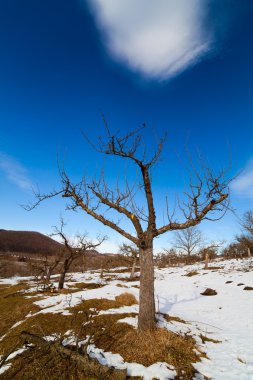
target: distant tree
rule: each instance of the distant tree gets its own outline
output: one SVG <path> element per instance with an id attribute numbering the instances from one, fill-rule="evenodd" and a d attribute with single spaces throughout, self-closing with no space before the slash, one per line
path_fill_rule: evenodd
<path id="1" fill-rule="evenodd" d="M 198 253 L 203 261 L 204 259 L 205 261 L 205 269 L 208 269 L 209 264 L 210 260 L 212 260 L 216 257 L 218 253 L 218 249 L 221 248 L 224 243 L 223 241 L 218 241 L 220 242 L 212 242 L 209 244 L 202 247 Z"/>
<path id="2" fill-rule="evenodd" d="M 245 212 L 242 219 L 240 224 L 243 228 L 244 232 L 240 235 L 236 236 L 236 240 L 237 240 L 239 244 L 247 250 L 247 256 L 250 257 L 253 250 L 253 211 L 249 211 Z"/>
<path id="3" fill-rule="evenodd" d="M 253 211 L 250 210 L 250 211 L 245 212 L 241 221 L 241 224 L 243 228 L 249 235 L 253 237 Z"/>
<path id="4" fill-rule="evenodd" d="M 133 244 L 122 243 L 119 248 L 119 253 L 131 258 L 132 262 L 132 267 L 130 277 L 132 279 L 134 277 L 135 269 L 137 261 L 139 258 L 139 249 Z"/>
<path id="5" fill-rule="evenodd" d="M 69 237 L 65 234 L 64 230 L 65 224 L 62 218 L 60 222 L 60 227 L 54 226 L 54 232 L 50 235 L 55 238 L 56 236 L 60 238 L 61 242 L 64 246 L 64 248 L 61 253 L 64 258 L 64 260 L 62 264 L 60 276 L 58 285 L 58 289 L 63 289 L 66 275 L 72 263 L 78 258 L 85 255 L 88 250 L 93 250 L 99 246 L 105 241 L 106 237 L 98 237 L 96 243 L 93 242 L 87 239 L 87 234 L 79 235 L 75 236 L 72 242 Z"/>
<path id="6" fill-rule="evenodd" d="M 57 267 L 60 262 L 60 256 L 57 254 L 61 252 L 59 248 L 55 251 L 55 256 L 52 256 L 48 254 L 37 254 L 35 259 L 34 257 L 33 257 L 28 260 L 28 266 L 30 274 L 33 275 L 36 280 L 38 284 L 42 284 L 44 289 L 48 288 L 48 287 L 50 283 L 51 276 L 53 272 Z"/>
<path id="7" fill-rule="evenodd" d="M 160 268 L 170 266 L 174 264 L 179 263 L 180 257 L 177 252 L 174 248 L 169 248 L 171 249 L 163 249 L 163 251 L 157 254 L 156 259 L 156 263 Z"/>
<path id="8" fill-rule="evenodd" d="M 244 234 L 242 233 L 241 235 L 237 235 L 235 239 L 236 239 L 237 244 L 237 248 L 241 253 L 241 255 L 251 257 L 251 252 L 253 252 L 253 234 L 252 236 L 249 234 Z"/>
<path id="9" fill-rule="evenodd" d="M 167 210 L 168 219 L 161 226 L 157 226 L 156 209 L 154 202 L 152 183 L 152 170 L 158 161 L 164 145 L 165 140 L 161 139 L 153 156 L 148 156 L 140 131 L 144 127 L 120 137 L 118 133 L 112 134 L 105 121 L 107 135 L 105 139 L 101 137 L 96 145 L 92 144 L 95 150 L 100 153 L 129 161 L 139 170 L 139 182 L 130 187 L 127 179 L 124 189 L 120 189 L 118 184 L 113 188 L 106 183 L 103 173 L 100 178 L 89 181 L 85 177 L 78 183 L 73 182 L 64 169 L 60 169 L 61 185 L 59 189 L 47 194 L 36 193 L 37 201 L 26 209 L 31 210 L 44 200 L 57 196 L 61 196 L 69 200 L 66 208 L 74 210 L 80 209 L 104 225 L 114 230 L 133 243 L 138 247 L 140 260 L 140 293 L 138 326 L 139 330 L 153 330 L 156 326 L 155 311 L 153 241 L 159 236 L 169 231 L 182 230 L 195 226 L 205 219 L 212 220 L 217 220 L 217 212 L 220 218 L 227 210 L 229 196 L 228 181 L 223 170 L 216 174 L 203 164 L 198 171 L 193 168 L 193 176 L 190 181 L 189 191 L 184 193 L 184 200 L 179 207 L 182 218 L 180 222 Z M 120 215 L 120 220 L 125 217 L 132 225 L 134 233 L 124 225 L 120 224 L 116 214 Z M 136 195 L 137 190 L 141 191 L 146 204 L 142 208 L 139 204 Z M 115 211 L 111 217 L 107 210 Z M 168 173 L 166 168 L 164 172 Z"/>
<path id="10" fill-rule="evenodd" d="M 197 249 L 200 248 L 200 247 L 203 242 L 203 237 L 201 231 L 200 231 L 195 227 L 190 227 L 183 230 L 179 231 L 176 232 L 174 238 L 174 244 L 175 248 L 188 255 L 188 257 L 194 253 L 196 253 Z"/>
<path id="11" fill-rule="evenodd" d="M 240 256 L 240 251 L 238 243 L 232 242 L 225 247 L 222 252 L 222 256 L 224 256 L 226 258 L 236 258 Z"/>

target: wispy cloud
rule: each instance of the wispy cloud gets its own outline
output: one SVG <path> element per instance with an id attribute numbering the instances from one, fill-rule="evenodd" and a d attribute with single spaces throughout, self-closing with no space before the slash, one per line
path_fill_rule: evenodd
<path id="1" fill-rule="evenodd" d="M 232 182 L 231 186 L 232 192 L 233 190 L 236 194 L 249 198 L 253 198 L 253 157 L 246 165 L 244 169 L 238 177 Z"/>
<path id="2" fill-rule="evenodd" d="M 163 80 L 171 78 L 197 62 L 201 57 L 211 49 L 212 40 L 211 33 L 206 30 L 204 23 L 207 10 L 208 0 L 88 0 L 102 34 L 102 38 L 108 50 L 115 59 L 124 63 L 131 69 L 148 78 Z"/>
<path id="3" fill-rule="evenodd" d="M 99 252 L 106 253 L 118 253 L 119 249 L 119 243 L 116 242 L 113 238 L 113 237 L 109 240 L 104 241 L 102 245 L 98 249 Z"/>
<path id="4" fill-rule="evenodd" d="M 26 168 L 22 165 L 14 158 L 2 152 L 0 152 L 0 169 L 8 179 L 20 188 L 24 190 L 31 189 L 32 185 L 32 183 L 28 176 L 28 172 Z"/>

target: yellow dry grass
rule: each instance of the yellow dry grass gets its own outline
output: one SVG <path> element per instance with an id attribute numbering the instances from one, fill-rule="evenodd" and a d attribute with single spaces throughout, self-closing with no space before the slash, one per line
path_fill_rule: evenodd
<path id="1" fill-rule="evenodd" d="M 190 271 L 192 272 L 188 272 L 185 276 L 187 277 L 191 277 L 199 274 L 199 272 L 195 271 Z"/>
<path id="2" fill-rule="evenodd" d="M 120 295 L 115 297 L 115 300 L 119 303 L 123 305 L 130 306 L 138 303 L 134 295 L 130 293 L 126 292 L 125 292 L 121 294 Z"/>
<path id="3" fill-rule="evenodd" d="M 191 364 L 200 360 L 200 359 L 194 350 L 196 347 L 196 342 L 192 337 L 186 336 L 182 336 L 161 328 L 151 332 L 140 332 L 125 323 L 111 323 L 110 329 L 106 335 L 106 333 L 95 336 L 95 343 L 98 347 L 111 352 L 120 354 L 126 362 L 134 362 L 149 366 L 157 362 L 166 362 L 174 366 L 175 366 L 178 376 L 183 376 L 180 378 L 190 380 L 196 371 Z"/>
<path id="4" fill-rule="evenodd" d="M 106 314 L 98 315 L 98 311 L 118 308 L 125 305 L 132 305 L 137 303 L 135 297 L 130 293 L 125 292 L 118 296 L 114 300 L 102 299 L 85 300 L 75 307 L 68 309 L 71 315 L 37 313 L 25 319 L 26 315 L 30 312 L 35 312 L 40 309 L 33 304 L 35 298 L 27 299 L 22 291 L 26 289 L 26 284 L 19 285 L 0 289 L 0 310 L 1 316 L 0 323 L 1 335 L 8 332 L 7 336 L 0 342 L 0 354 L 5 355 L 18 347 L 22 347 L 24 340 L 20 339 L 21 332 L 24 331 L 41 336 L 55 335 L 62 339 L 69 330 L 77 337 L 82 340 L 91 335 L 96 346 L 107 351 L 119 354 L 128 362 L 136 362 L 148 366 L 156 362 L 166 362 L 175 366 L 179 377 L 186 380 L 192 379 L 194 371 L 192 363 L 198 361 L 199 357 L 194 351 L 196 343 L 192 337 L 178 335 L 165 329 L 158 329 L 152 332 L 139 332 L 131 326 L 125 323 L 119 323 L 118 320 L 127 317 L 137 317 L 137 313 L 119 314 Z M 81 368 L 68 357 L 64 357 L 58 352 L 48 348 L 35 347 L 23 353 L 12 361 L 13 367 L 7 371 L 4 379 L 18 379 L 26 380 L 34 378 L 40 380 L 49 379 L 55 380 L 60 378 L 77 380 L 90 379 L 118 379 L 115 374 L 102 373 L 101 367 L 87 364 L 87 368 Z M 22 324 L 10 330 L 14 323 L 23 320 Z M 185 322 L 176 317 L 167 317 L 182 323 Z"/>
<path id="5" fill-rule="evenodd" d="M 180 318 L 179 317 L 166 314 L 162 314 L 166 321 L 169 322 L 174 321 L 179 322 L 185 324 L 186 322 Z"/>
<path id="6" fill-rule="evenodd" d="M 73 288 L 77 288 L 79 290 L 88 290 L 100 288 L 104 286 L 103 284 L 93 283 L 86 283 L 80 282 L 82 283 L 74 283 L 74 284 L 69 286 L 70 289 L 67 290 L 74 292 L 73 291 L 72 287 Z"/>
<path id="7" fill-rule="evenodd" d="M 23 293 L 27 288 L 27 284 L 19 284 L 14 286 L 2 287 L 0 290 L 0 336 L 4 335 L 14 324 L 24 319 L 26 315 L 30 312 L 35 312 L 40 309 L 32 303 L 36 300 L 34 299 L 29 299 L 25 298 Z"/>

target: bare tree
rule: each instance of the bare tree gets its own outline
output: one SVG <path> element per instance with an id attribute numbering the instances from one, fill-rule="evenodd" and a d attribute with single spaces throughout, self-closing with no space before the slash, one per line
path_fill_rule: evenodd
<path id="1" fill-rule="evenodd" d="M 224 243 L 224 241 L 220 240 L 222 241 L 210 242 L 209 244 L 202 247 L 198 254 L 201 258 L 201 259 L 205 261 L 205 265 L 204 268 L 207 269 L 208 269 L 209 264 L 210 260 L 214 259 L 217 255 L 218 253 L 218 249 L 222 247 Z"/>
<path id="2" fill-rule="evenodd" d="M 49 287 L 51 276 L 53 272 L 57 267 L 60 261 L 60 260 L 59 254 L 58 256 L 59 251 L 58 249 L 56 257 L 46 254 L 40 256 L 35 260 L 29 260 L 28 264 L 31 272 L 34 276 L 36 280 L 38 285 L 42 284 L 44 290 Z"/>
<path id="3" fill-rule="evenodd" d="M 193 226 L 195 227 L 191 227 L 175 232 L 174 240 L 174 244 L 176 248 L 180 250 L 182 252 L 188 255 L 188 257 L 192 254 L 196 252 L 196 249 L 200 247 L 200 246 L 203 241 L 203 237 L 201 231 L 197 229 L 197 227 Z"/>
<path id="4" fill-rule="evenodd" d="M 245 212 L 242 219 L 240 223 L 244 230 L 244 231 L 240 236 L 236 236 L 236 239 L 241 246 L 245 248 L 246 248 L 248 257 L 251 257 L 252 248 L 253 244 L 253 211 L 249 211 Z"/>
<path id="5" fill-rule="evenodd" d="M 175 249 L 173 248 L 165 249 L 164 247 L 163 251 L 162 251 L 156 255 L 156 260 L 155 260 L 157 265 L 162 268 L 163 267 L 171 266 L 177 264 L 179 264 L 180 257 Z"/>
<path id="6" fill-rule="evenodd" d="M 135 270 L 137 261 L 139 257 L 139 249 L 133 244 L 122 243 L 119 248 L 119 253 L 127 256 L 131 258 L 132 260 L 132 267 L 130 277 L 131 280 L 134 276 Z"/>
<path id="7" fill-rule="evenodd" d="M 253 235 L 249 234 L 240 234 L 242 235 L 237 235 L 235 238 L 237 242 L 237 250 L 243 254 L 245 256 L 251 257 L 251 253 L 253 250 Z"/>
<path id="8" fill-rule="evenodd" d="M 253 237 L 253 211 L 250 210 L 250 211 L 245 212 L 241 221 L 241 225 L 246 232 Z"/>
<path id="9" fill-rule="evenodd" d="M 65 224 L 62 218 L 60 222 L 60 227 L 54 226 L 54 232 L 50 235 L 53 237 L 59 237 L 64 247 L 62 254 L 64 256 L 64 260 L 62 266 L 58 285 L 58 289 L 63 289 L 65 280 L 66 273 L 67 273 L 72 263 L 78 258 L 85 255 L 88 250 L 93 250 L 99 246 L 105 241 L 106 237 L 102 237 L 98 236 L 96 244 L 88 239 L 86 234 L 82 235 L 77 235 L 73 240 L 73 242 L 71 242 L 69 237 L 65 234 L 64 230 Z"/>
<path id="10" fill-rule="evenodd" d="M 97 180 L 88 181 L 85 177 L 78 183 L 73 182 L 64 169 L 60 169 L 61 188 L 48 194 L 36 193 L 37 201 L 26 208 L 30 210 L 46 199 L 61 195 L 68 200 L 67 209 L 75 210 L 80 209 L 100 222 L 114 230 L 133 243 L 138 247 L 140 258 L 140 294 L 138 328 L 142 330 L 155 329 L 154 269 L 153 252 L 153 242 L 155 238 L 169 231 L 181 230 L 198 225 L 203 220 L 217 220 L 217 211 L 220 218 L 227 210 L 229 197 L 228 186 L 229 181 L 225 177 L 224 169 L 216 175 L 207 167 L 203 165 L 199 171 L 193 169 L 193 175 L 190 180 L 189 191 L 184 194 L 184 201 L 179 204 L 183 220 L 179 221 L 169 211 L 167 206 L 167 214 L 168 220 L 158 227 L 156 213 L 153 195 L 151 171 L 158 160 L 163 148 L 165 139 L 161 139 L 153 156 L 148 158 L 140 129 L 121 137 L 118 133 L 112 134 L 106 124 L 107 135 L 105 139 L 101 138 L 94 147 L 97 152 L 130 161 L 138 170 L 140 175 L 138 183 L 130 187 L 127 180 L 124 191 L 118 185 L 112 188 L 107 184 L 103 175 Z M 122 226 L 120 220 L 116 219 L 115 213 L 124 218 L 132 225 L 133 232 Z M 137 190 L 142 191 L 145 202 L 144 206 L 137 205 L 137 199 L 136 194 Z M 114 211 L 113 217 L 110 217 L 110 209 Z"/>

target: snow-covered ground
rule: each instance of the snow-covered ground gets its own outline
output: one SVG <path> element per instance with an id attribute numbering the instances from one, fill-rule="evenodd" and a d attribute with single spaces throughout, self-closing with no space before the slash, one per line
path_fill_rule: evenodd
<path id="1" fill-rule="evenodd" d="M 165 322 L 164 318 L 160 316 L 160 325 L 178 333 L 188 333 L 194 336 L 199 345 L 208 358 L 203 358 L 200 362 L 193 364 L 200 374 L 195 379 L 202 379 L 206 378 L 221 380 L 253 380 L 253 290 L 244 290 L 245 286 L 253 287 L 253 259 L 217 261 L 212 263 L 212 266 L 220 267 L 220 269 L 203 270 L 203 264 L 162 269 L 155 269 L 155 286 L 157 311 L 181 318 L 187 322 L 186 324 L 175 321 Z M 34 302 L 43 309 L 38 313 L 69 313 L 68 308 L 76 305 L 83 300 L 97 298 L 113 299 L 118 295 L 125 292 L 132 293 L 138 300 L 138 282 L 127 282 L 120 279 L 130 274 L 111 272 L 112 280 L 101 280 L 98 272 L 84 273 L 71 274 L 66 284 L 68 286 L 81 282 L 102 283 L 103 287 L 90 290 L 83 290 L 68 294 L 61 294 L 47 297 L 42 296 L 41 300 Z M 120 355 L 106 353 L 90 344 L 90 356 L 95 357 L 103 364 L 115 366 L 119 368 L 127 368 L 128 376 L 143 376 L 146 380 L 154 378 L 161 379 L 173 379 L 176 375 L 175 369 L 168 363 L 157 363 L 147 368 L 139 364 L 133 363 L 125 363 Z M 138 312 L 138 304 L 104 311 L 100 313 L 123 313 Z M 216 289 L 217 295 L 211 296 L 200 295 L 208 288 Z M 121 320 L 137 327 L 137 319 L 132 317 Z M 202 342 L 201 335 L 219 342 L 215 343 L 211 341 Z M 17 283 L 19 279 L 10 279 L 9 284 Z M 0 280 L 0 284 L 7 284 L 8 280 Z M 197 272 L 191 276 L 186 275 L 191 272 Z"/>
<path id="2" fill-rule="evenodd" d="M 208 378 L 230 380 L 234 379 L 247 380 L 253 379 L 253 291 L 244 290 L 245 285 L 253 287 L 253 275 L 252 266 L 250 272 L 243 272 L 253 261 L 247 260 L 241 261 L 232 260 L 215 264 L 225 268 L 214 271 L 201 269 L 200 265 L 171 270 L 166 269 L 157 271 L 156 292 L 159 298 L 159 311 L 180 317 L 189 322 L 191 326 L 196 327 L 197 331 L 193 331 L 193 336 L 199 332 L 210 338 L 220 341 L 220 343 L 207 342 L 202 347 L 210 360 L 205 359 L 195 365 L 196 369 Z M 217 296 L 204 296 L 200 294 L 207 288 L 211 288 L 217 291 Z M 188 277 L 184 275 L 193 270 L 199 271 L 199 275 Z"/>

